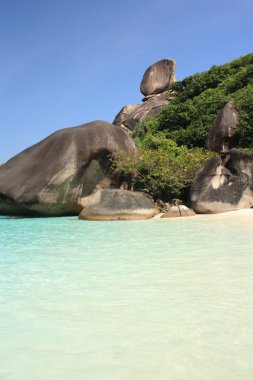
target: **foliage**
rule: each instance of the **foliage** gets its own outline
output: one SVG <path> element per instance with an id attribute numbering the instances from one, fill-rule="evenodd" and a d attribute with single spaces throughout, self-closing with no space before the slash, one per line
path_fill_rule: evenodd
<path id="1" fill-rule="evenodd" d="M 114 170 L 119 173 L 124 173 L 125 177 L 129 179 L 130 185 L 136 190 L 145 191 L 155 199 L 160 199 L 167 201 L 176 197 L 185 198 L 189 187 L 196 173 L 203 164 L 203 162 L 214 155 L 200 148 L 190 149 L 185 146 L 180 147 L 172 140 L 167 138 L 165 134 L 159 133 L 155 135 L 148 133 L 139 146 L 138 152 L 134 155 L 130 156 L 123 151 L 116 153 L 113 159 Z"/>
<path id="2" fill-rule="evenodd" d="M 249 152 L 253 153 L 253 54 L 249 54 L 227 64 L 219 66 L 212 66 L 208 71 L 190 76 L 181 81 L 171 84 L 169 89 L 175 93 L 174 99 L 156 116 L 145 120 L 138 124 L 133 135 L 139 150 L 134 156 L 129 156 L 123 152 L 117 153 L 113 159 L 114 169 L 118 172 L 123 172 L 135 190 L 147 191 L 155 199 L 159 198 L 166 201 L 176 197 L 186 200 L 187 191 L 196 173 L 207 159 L 215 155 L 205 150 L 208 132 L 218 111 L 229 101 L 235 106 L 239 114 L 239 126 L 236 132 L 237 147 Z"/>
<path id="3" fill-rule="evenodd" d="M 205 147 L 208 132 L 217 113 L 228 101 L 232 102 L 239 112 L 240 124 L 237 133 L 238 146 L 246 148 L 253 145 L 253 54 L 249 54 L 226 64 L 219 66 L 213 66 L 206 72 L 193 75 L 180 82 L 176 82 L 170 85 L 170 89 L 176 91 L 177 94 L 170 104 L 165 107 L 161 112 L 154 117 L 145 120 L 138 125 L 135 130 L 134 135 L 137 141 L 141 141 L 148 130 L 154 134 L 158 131 L 165 131 L 167 135 L 179 145 L 185 145 L 189 147 Z"/>

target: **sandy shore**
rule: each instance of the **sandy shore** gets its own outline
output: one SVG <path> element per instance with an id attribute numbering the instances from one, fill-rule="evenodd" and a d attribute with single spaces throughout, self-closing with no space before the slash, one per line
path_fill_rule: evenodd
<path id="1" fill-rule="evenodd" d="M 208 216 L 212 217 L 216 216 L 252 216 L 253 218 L 253 208 L 249 208 L 251 209 L 245 209 L 230 211 L 221 213 L 211 214 L 199 214 L 196 216 Z"/>

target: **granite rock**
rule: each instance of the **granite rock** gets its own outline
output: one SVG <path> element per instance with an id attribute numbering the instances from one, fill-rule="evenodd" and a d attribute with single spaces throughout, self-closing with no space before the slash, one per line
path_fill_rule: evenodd
<path id="1" fill-rule="evenodd" d="M 0 167 L 0 214 L 29 216 L 38 215 L 44 216 L 73 215 L 78 215 L 82 209 L 78 202 L 79 198 L 89 195 L 97 188 L 120 185 L 118 177 L 110 173 L 110 154 L 119 150 L 124 150 L 131 154 L 135 153 L 136 148 L 133 140 L 125 130 L 109 123 L 101 121 L 95 121 L 90 123 L 71 128 L 67 128 L 57 131 L 38 143 L 18 154 Z"/>
<path id="2" fill-rule="evenodd" d="M 231 148 L 235 147 L 234 135 L 238 126 L 239 118 L 238 120 L 238 115 L 234 107 L 228 102 L 218 113 L 213 123 L 212 127 L 209 131 L 207 143 L 208 148 L 211 150 L 222 154 L 228 152 Z"/>
<path id="3" fill-rule="evenodd" d="M 130 105 L 123 107 L 120 111 L 116 116 L 113 122 L 113 124 L 123 127 L 125 127 L 132 131 L 138 123 L 146 118 L 153 116 L 159 112 L 169 103 L 172 96 L 170 92 L 165 92 L 158 95 L 148 97 L 143 104 Z"/>
<path id="4" fill-rule="evenodd" d="M 83 209 L 79 216 L 80 219 L 87 220 L 135 220 L 148 219 L 158 214 L 158 209 L 151 198 L 142 193 L 116 189 L 102 189 L 87 197 L 82 198 L 80 203 Z"/>
<path id="5" fill-rule="evenodd" d="M 178 205 L 180 206 L 173 206 L 169 208 L 167 212 L 166 212 L 160 217 L 163 218 L 167 218 L 182 217 L 195 216 L 196 214 L 194 211 L 183 205 Z"/>
<path id="6" fill-rule="evenodd" d="M 155 63 L 146 70 L 143 76 L 140 87 L 141 92 L 145 96 L 161 93 L 167 89 L 170 83 L 175 82 L 175 69 L 176 61 L 172 59 L 168 58 L 169 59 L 164 59 L 159 61 Z"/>
<path id="7" fill-rule="evenodd" d="M 227 153 L 226 159 L 219 157 L 215 157 L 208 161 L 197 174 L 193 182 L 190 195 L 191 208 L 198 213 L 218 213 L 246 208 L 251 208 L 253 205 L 253 157 L 236 149 L 231 149 L 231 151 Z"/>

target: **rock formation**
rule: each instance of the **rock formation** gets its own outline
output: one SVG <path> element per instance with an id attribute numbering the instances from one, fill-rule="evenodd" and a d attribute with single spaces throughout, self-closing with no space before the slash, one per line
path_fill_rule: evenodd
<path id="1" fill-rule="evenodd" d="M 141 91 L 145 96 L 142 104 L 131 104 L 126 106 L 121 109 L 114 119 L 113 124 L 133 130 L 137 123 L 148 117 L 154 116 L 157 113 L 165 106 L 169 103 L 173 96 L 173 92 L 168 89 L 169 84 L 175 82 L 175 74 L 174 72 L 176 61 L 169 59 L 165 59 L 157 62 L 148 68 L 144 74 L 141 84 Z"/>
<path id="2" fill-rule="evenodd" d="M 102 189 L 87 197 L 82 198 L 80 203 L 83 209 L 79 216 L 80 219 L 87 220 L 135 220 L 148 219 L 158 214 L 158 209 L 152 200 L 143 193 L 114 189 Z"/>
<path id="3" fill-rule="evenodd" d="M 110 164 L 109 155 L 118 150 L 124 150 L 133 155 L 136 149 L 134 142 L 127 132 L 109 123 L 101 121 L 96 121 L 72 128 L 68 128 L 57 131 L 43 140 L 18 154 L 0 167 L 0 214 L 17 215 L 78 215 L 82 208 L 78 202 L 79 198 L 89 195 L 97 188 L 101 188 L 120 185 L 117 177 L 111 174 L 109 168 Z"/>
<path id="4" fill-rule="evenodd" d="M 213 125 L 209 132 L 208 136 L 207 145 L 209 149 L 220 154 L 227 153 L 231 148 L 235 147 L 234 142 L 234 137 L 238 123 L 238 115 L 236 111 L 233 106 L 228 102 L 218 113 L 213 123 Z"/>
<path id="5" fill-rule="evenodd" d="M 196 212 L 203 213 L 217 213 L 253 207 L 253 157 L 232 147 L 234 146 L 235 131 L 239 126 L 239 121 L 236 112 L 229 102 L 218 114 L 209 133 L 207 146 L 220 155 L 208 161 L 197 174 L 192 185 L 190 197 L 191 206 Z"/>
<path id="6" fill-rule="evenodd" d="M 165 91 L 168 87 L 170 83 L 175 82 L 175 75 L 174 71 L 175 69 L 176 61 L 172 59 L 164 59 L 157 62 L 151 66 L 145 71 L 140 87 L 141 92 L 144 96 L 148 96 L 161 93 Z"/>
<path id="7" fill-rule="evenodd" d="M 173 206 L 168 209 L 161 217 L 162 218 L 167 218 L 182 217 L 195 216 L 196 214 L 194 211 L 183 205 L 179 205 L 177 206 Z"/>

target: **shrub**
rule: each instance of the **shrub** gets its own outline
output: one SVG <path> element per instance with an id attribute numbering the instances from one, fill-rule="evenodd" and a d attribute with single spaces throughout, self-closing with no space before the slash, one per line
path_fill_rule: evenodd
<path id="1" fill-rule="evenodd" d="M 161 199 L 167 202 L 173 198 L 179 198 L 186 201 L 188 193 L 189 187 L 196 173 L 207 159 L 211 158 L 213 154 L 200 148 L 190 149 L 185 146 L 179 147 L 174 141 L 169 139 L 163 134 L 153 135 L 149 132 L 143 140 L 136 155 L 130 156 L 124 152 L 117 152 L 113 158 L 113 162 L 114 170 L 118 173 L 124 174 L 125 178 L 128 178 L 129 185 L 135 190 L 146 192 L 155 199 Z"/>

